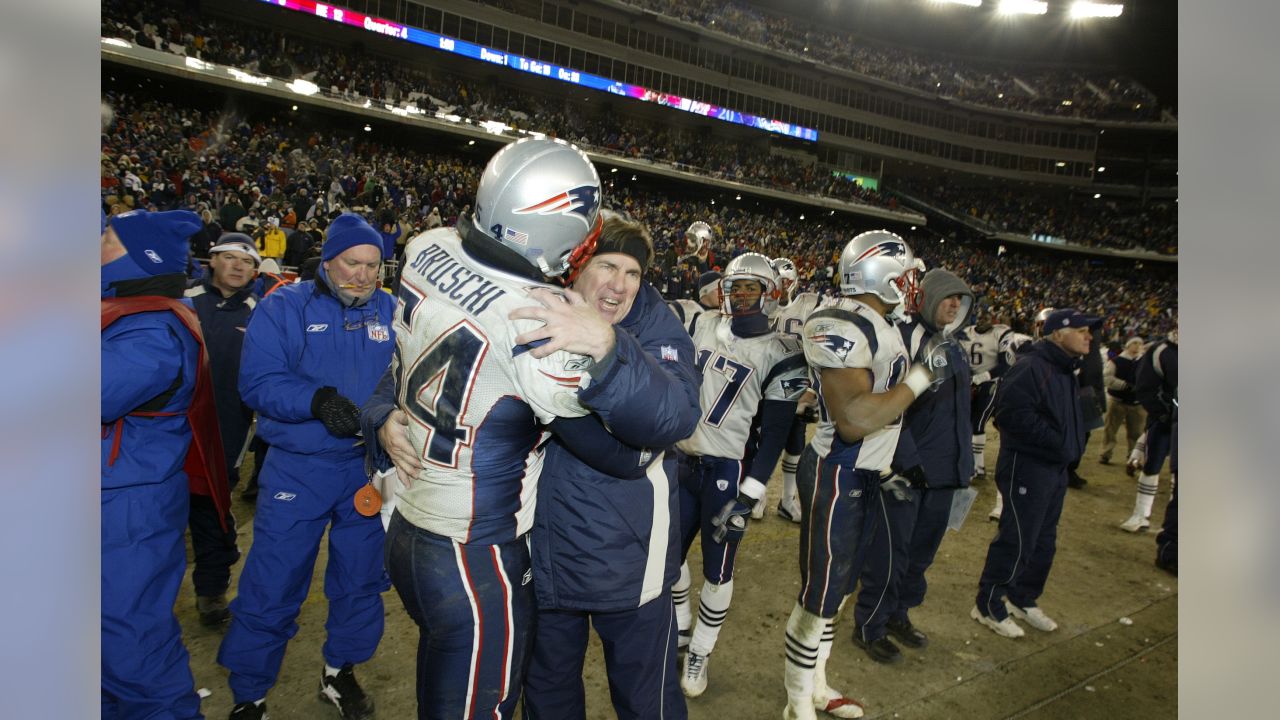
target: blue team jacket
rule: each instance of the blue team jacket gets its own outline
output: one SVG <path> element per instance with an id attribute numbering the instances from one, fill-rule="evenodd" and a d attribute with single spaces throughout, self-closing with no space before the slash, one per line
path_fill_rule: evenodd
<path id="1" fill-rule="evenodd" d="M 196 364 L 199 347 L 195 339 L 175 314 L 166 311 L 141 313 L 120 318 L 101 332 L 101 419 L 103 430 L 101 442 L 102 488 L 109 489 L 174 482 L 187 483 L 183 466 L 193 437 L 186 414 L 194 395 Z M 174 413 L 168 416 L 138 417 L 127 415 L 138 409 Z"/>
<path id="2" fill-rule="evenodd" d="M 320 285 L 324 271 L 321 266 L 316 280 L 285 286 L 265 297 L 250 317 L 241 360 L 239 390 L 244 403 L 259 413 L 258 434 L 271 446 L 290 452 L 341 459 L 361 457 L 365 450 L 351 438 L 336 438 L 311 415 L 311 401 L 316 391 L 327 385 L 359 406 L 367 400 L 390 363 L 396 345 L 391 323 L 396 301 L 386 292 L 375 291 L 365 305 L 345 309 L 327 288 Z"/>
<path id="3" fill-rule="evenodd" d="M 926 391 L 907 408 L 892 466 L 899 471 L 918 465 L 922 467 L 930 488 L 968 487 L 974 468 L 970 420 L 971 396 L 971 369 L 963 351 L 958 344 L 952 344 L 947 351 L 955 374 L 934 390 Z M 900 325 L 905 342 L 911 343 L 910 335 L 918 323 Z M 922 325 L 924 332 L 919 344 L 925 344 L 934 333 Z"/>
<path id="4" fill-rule="evenodd" d="M 693 341 L 656 290 L 644 282 L 629 313 L 616 327 L 617 355 L 605 373 L 579 394 L 580 400 L 599 414 L 552 424 L 558 434 L 548 446 L 539 485 L 531 547 L 535 591 L 540 609 L 620 610 L 638 607 L 657 596 L 675 581 L 679 566 L 679 519 L 673 443 L 691 435 L 700 417 L 698 395 L 702 376 L 695 370 Z M 639 465 L 664 450 L 666 454 L 660 469 Z M 595 469 L 580 457 L 588 452 L 593 449 L 594 466 L 611 468 L 610 472 Z M 655 524 L 665 524 L 665 532 L 654 533 Z M 632 443 L 631 447 L 619 444 L 618 438 Z M 605 434 L 602 418 L 613 435 Z"/>
<path id="5" fill-rule="evenodd" d="M 1043 464 L 1063 468 L 1077 460 L 1083 453 L 1085 435 L 1074 370 L 1078 361 L 1049 340 L 1041 339 L 1033 343 L 1031 349 L 1020 357 L 998 383 L 994 403 L 994 422 L 1001 434 L 1001 454 L 1010 451 L 1025 453 Z"/>

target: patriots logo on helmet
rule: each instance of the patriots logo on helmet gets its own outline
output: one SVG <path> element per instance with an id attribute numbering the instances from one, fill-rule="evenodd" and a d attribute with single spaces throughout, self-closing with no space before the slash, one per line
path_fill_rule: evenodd
<path id="1" fill-rule="evenodd" d="M 856 263 L 868 258 L 885 256 L 890 257 L 899 257 L 907 254 L 907 248 L 903 242 L 891 240 L 887 240 L 878 243 L 865 251 L 857 258 L 852 262 Z"/>
<path id="2" fill-rule="evenodd" d="M 831 350 L 831 352 L 839 357 L 843 360 L 854 347 L 854 342 L 841 336 L 828 333 L 811 336 L 810 341 L 824 346 Z"/>
<path id="3" fill-rule="evenodd" d="M 561 192 L 542 201 L 534 203 L 526 207 L 513 210 L 513 214 L 534 214 L 545 215 L 562 214 L 567 215 L 571 214 L 580 216 L 581 220 L 590 227 L 590 219 L 597 209 L 599 204 L 599 187 L 592 185 L 584 185 Z"/>

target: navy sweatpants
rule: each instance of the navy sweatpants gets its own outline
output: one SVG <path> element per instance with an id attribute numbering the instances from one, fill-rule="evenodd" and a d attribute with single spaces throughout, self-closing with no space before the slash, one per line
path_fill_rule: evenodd
<path id="1" fill-rule="evenodd" d="M 861 631 L 863 639 L 869 642 L 884 636 L 887 632 L 885 626 L 898 606 L 900 583 L 908 566 L 911 542 L 917 519 L 919 491 L 912 489 L 906 491 L 908 498 L 897 500 L 890 492 L 880 490 L 871 492 L 870 512 L 875 518 L 865 524 L 863 534 L 864 560 L 859 578 L 861 584 L 854 610 L 855 622 Z"/>
<path id="2" fill-rule="evenodd" d="M 898 586 L 897 597 L 897 607 L 891 610 L 890 617 L 899 621 L 909 620 L 908 611 L 923 604 L 927 589 L 926 572 L 933 562 L 945 534 L 950 517 L 951 507 L 957 488 L 928 488 L 916 491 L 913 504 L 916 511 L 915 525 L 912 531 L 907 563 Z"/>
<path id="3" fill-rule="evenodd" d="M 1023 608 L 1034 607 L 1043 591 L 1056 553 L 1056 535 L 1067 486 L 1066 466 L 1050 466 L 1023 453 L 1002 450 L 997 458 L 996 483 L 1004 498 L 1004 507 L 996 537 L 991 542 L 980 581 L 976 603 L 981 614 L 1002 621 L 1008 614 L 1003 601 L 1006 597 L 1015 605 Z"/>
<path id="4" fill-rule="evenodd" d="M 683 694 L 680 689 L 676 656 L 676 626 L 670 589 L 640 607 L 612 612 L 592 612 L 576 610 L 538 610 L 532 652 L 524 687 L 524 719 L 529 720 L 586 720 L 586 709 L 583 670 L 590 629 L 594 628 L 601 640 L 614 712 L 620 720 L 683 720 L 688 717 Z"/>

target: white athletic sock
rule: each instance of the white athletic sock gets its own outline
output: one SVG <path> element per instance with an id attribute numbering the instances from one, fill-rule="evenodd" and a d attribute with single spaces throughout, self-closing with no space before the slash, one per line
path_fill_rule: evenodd
<path id="1" fill-rule="evenodd" d="M 708 655 L 713 651 L 721 628 L 731 603 L 733 591 L 733 581 L 729 579 L 726 583 L 718 584 L 706 581 L 701 588 L 699 609 L 697 621 L 694 625 L 689 651 L 701 655 Z"/>
<path id="2" fill-rule="evenodd" d="M 974 434 L 972 437 L 972 450 L 974 457 L 974 469 L 977 474 L 985 474 L 985 451 L 986 439 L 985 434 Z"/>
<path id="3" fill-rule="evenodd" d="M 791 505 L 797 502 L 796 472 L 798 467 L 799 455 L 784 452 L 781 459 L 781 463 L 783 472 L 783 488 L 781 497 L 781 501 L 787 505 Z"/>
<path id="4" fill-rule="evenodd" d="M 811 706 L 814 694 L 818 660 L 824 632 L 830 630 L 830 621 L 819 617 L 807 611 L 798 602 L 794 607 L 786 626 L 784 673 L 784 684 L 790 705 L 798 708 Z"/>
<path id="5" fill-rule="evenodd" d="M 823 629 L 821 640 L 818 650 L 817 662 L 815 670 L 814 690 L 816 694 L 827 695 L 829 689 L 825 674 L 825 666 L 832 650 L 834 638 L 834 627 L 831 621 L 827 620 Z"/>
<path id="6" fill-rule="evenodd" d="M 327 677 L 335 677 L 340 673 L 340 668 L 337 668 L 330 666 L 326 662 L 324 669 L 324 675 Z"/>
<path id="7" fill-rule="evenodd" d="M 691 586 L 691 574 L 687 562 L 682 564 L 678 580 L 673 586 L 672 593 L 675 608 L 678 630 L 682 633 L 690 632 L 692 622 L 692 615 L 689 597 Z"/>
<path id="8" fill-rule="evenodd" d="M 1144 518 L 1150 517 L 1159 482 L 1159 475 L 1153 475 L 1141 474 L 1138 479 L 1138 484 L 1134 514 L 1140 514 Z"/>

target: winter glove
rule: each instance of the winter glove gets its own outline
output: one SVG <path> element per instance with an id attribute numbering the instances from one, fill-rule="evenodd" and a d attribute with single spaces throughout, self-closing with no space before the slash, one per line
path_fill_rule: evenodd
<path id="1" fill-rule="evenodd" d="M 754 478 L 748 477 L 743 481 L 736 499 L 728 501 L 711 521 L 714 528 L 713 540 L 718 543 L 732 542 L 737 543 L 741 541 L 746 531 L 750 515 L 759 499 L 753 495 L 763 496 L 765 486 Z"/>
<path id="2" fill-rule="evenodd" d="M 949 355 L 949 350 L 953 343 L 944 337 L 942 333 L 935 333 L 921 348 L 913 362 L 924 366 L 931 374 L 933 378 L 930 388 L 935 390 L 956 371 Z"/>
<path id="3" fill-rule="evenodd" d="M 915 465 L 900 472 L 899 474 L 908 480 L 913 488 L 924 489 L 928 487 L 927 477 L 921 465 Z"/>
<path id="4" fill-rule="evenodd" d="M 339 394 L 335 387 L 325 386 L 316 391 L 311 403 L 311 412 L 314 417 L 322 422 L 331 435 L 341 438 L 356 437 L 360 429 L 359 418 L 360 414 L 359 407 L 349 399 Z"/>

